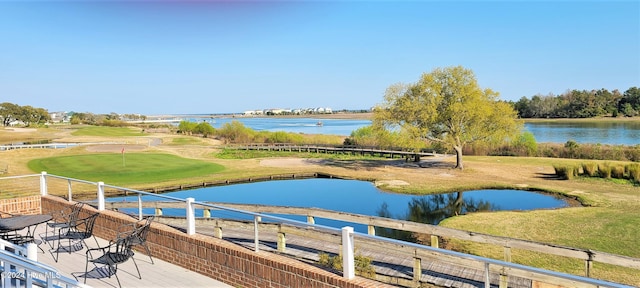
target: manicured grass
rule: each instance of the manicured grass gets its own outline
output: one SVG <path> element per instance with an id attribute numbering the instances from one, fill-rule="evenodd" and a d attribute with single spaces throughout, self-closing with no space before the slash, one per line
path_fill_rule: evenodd
<path id="1" fill-rule="evenodd" d="M 95 126 L 87 126 L 78 129 L 71 134 L 74 136 L 92 136 L 115 137 L 138 136 L 142 135 L 141 130 L 133 128 L 125 127 L 117 127 Z"/>
<path id="2" fill-rule="evenodd" d="M 183 158 L 174 155 L 166 154 L 129 153 L 123 155 L 119 153 L 109 153 L 105 154 L 93 154 L 55 157 L 36 159 L 28 162 L 28 168 L 35 172 L 45 171 L 51 174 L 92 181 L 101 181 L 109 184 L 121 186 L 144 183 L 155 183 L 178 179 L 210 175 L 225 170 L 222 165 L 202 161 Z"/>

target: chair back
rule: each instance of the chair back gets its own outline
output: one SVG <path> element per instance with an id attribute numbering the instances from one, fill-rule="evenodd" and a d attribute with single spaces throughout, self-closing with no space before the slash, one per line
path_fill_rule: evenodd
<path id="1" fill-rule="evenodd" d="M 72 206 L 71 211 L 68 217 L 70 217 L 68 219 L 70 226 L 74 226 L 77 220 L 78 220 L 79 214 L 82 210 L 82 209 L 85 204 L 86 203 L 81 202 L 77 202 Z"/>
<path id="2" fill-rule="evenodd" d="M 145 242 L 148 234 L 150 230 L 150 226 L 155 216 L 147 216 L 146 220 L 142 226 L 138 227 L 134 233 L 134 235 L 135 233 L 137 238 L 136 240 L 140 242 Z"/>
<path id="3" fill-rule="evenodd" d="M 75 227 L 76 231 L 76 235 L 80 236 L 78 238 L 86 239 L 92 236 L 93 234 L 93 229 L 95 225 L 95 222 L 100 213 L 95 213 L 83 219 L 77 220 L 78 225 Z"/>
<path id="4" fill-rule="evenodd" d="M 132 249 L 133 241 L 136 237 L 135 233 L 132 233 L 120 238 L 116 239 L 115 243 L 111 246 L 108 253 L 110 258 L 113 264 L 119 264 L 125 262 L 135 254 Z"/>

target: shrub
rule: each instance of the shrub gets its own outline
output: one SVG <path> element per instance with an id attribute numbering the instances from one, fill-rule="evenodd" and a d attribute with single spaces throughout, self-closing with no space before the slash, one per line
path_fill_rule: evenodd
<path id="1" fill-rule="evenodd" d="M 634 181 L 640 183 L 640 164 L 628 164 L 630 165 L 626 165 L 627 174 L 629 175 L 629 179 L 632 181 Z"/>
<path id="2" fill-rule="evenodd" d="M 355 265 L 356 273 L 357 273 L 361 276 L 370 278 L 374 278 L 376 274 L 374 267 L 371 265 L 372 259 L 361 255 L 355 255 L 354 259 L 355 261 Z"/>
<path id="3" fill-rule="evenodd" d="M 602 164 L 599 164 L 598 167 L 598 173 L 600 176 L 600 177 L 608 179 L 611 178 L 611 174 L 612 170 L 610 165 L 606 163 Z"/>
<path id="4" fill-rule="evenodd" d="M 354 258 L 356 274 L 362 276 L 371 278 L 375 277 L 375 270 L 371 263 L 372 260 L 370 258 L 356 254 Z M 323 266 L 329 267 L 338 270 L 343 270 L 343 261 L 341 255 L 331 256 L 326 253 L 319 253 L 319 258 L 318 263 Z"/>
<path id="5" fill-rule="evenodd" d="M 624 179 L 625 177 L 625 168 L 622 166 L 617 165 L 611 167 L 611 177 L 613 178 L 620 179 Z"/>
<path id="6" fill-rule="evenodd" d="M 554 165 L 555 172 L 558 177 L 559 178 L 565 180 L 570 180 L 577 176 L 578 169 L 576 167 L 568 165 L 561 165 L 563 166 L 558 165 Z"/>
<path id="7" fill-rule="evenodd" d="M 596 163 L 590 162 L 588 163 L 583 163 L 582 166 L 583 172 L 585 175 L 589 177 L 593 177 L 597 176 L 598 171 L 597 167 L 598 167 Z"/>

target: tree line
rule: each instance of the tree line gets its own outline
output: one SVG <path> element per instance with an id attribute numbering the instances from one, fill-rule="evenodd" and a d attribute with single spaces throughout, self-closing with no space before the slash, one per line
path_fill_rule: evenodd
<path id="1" fill-rule="evenodd" d="M 559 95 L 550 94 L 545 96 L 541 95 L 536 95 L 530 98 L 523 97 L 516 102 L 510 101 L 520 118 L 587 118 L 603 116 L 611 116 L 615 117 L 622 116 L 631 117 L 640 115 L 640 88 L 636 87 L 631 87 L 623 93 L 617 90 L 610 91 L 606 89 L 593 90 L 589 91 L 585 90 L 571 90 Z"/>
<path id="2" fill-rule="evenodd" d="M 22 106 L 11 103 L 5 102 L 0 104 L 0 119 L 2 119 L 3 126 L 10 126 L 11 123 L 18 122 L 22 125 L 27 126 L 44 124 L 51 120 L 48 111 L 42 108 L 37 108 L 30 106 Z"/>

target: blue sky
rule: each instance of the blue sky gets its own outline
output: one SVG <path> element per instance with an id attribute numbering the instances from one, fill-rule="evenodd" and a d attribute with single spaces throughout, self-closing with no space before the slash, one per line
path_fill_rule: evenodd
<path id="1" fill-rule="evenodd" d="M 421 74 L 442 67 L 461 65 L 474 71 L 480 86 L 498 91 L 503 100 L 514 100 L 539 94 L 559 94 L 571 89 L 617 89 L 621 91 L 640 84 L 640 1 L 409 1 L 335 1 L 173 2 L 110 2 L 106 1 L 16 2 L 0 2 L 0 101 L 43 108 L 52 111 L 156 114 L 240 112 L 251 109 L 326 107 L 334 109 L 367 109 L 382 102 L 386 87 L 398 82 L 415 82 Z"/>

